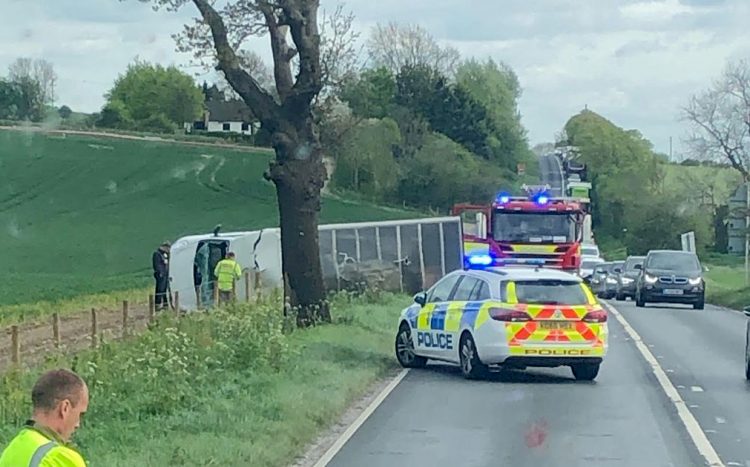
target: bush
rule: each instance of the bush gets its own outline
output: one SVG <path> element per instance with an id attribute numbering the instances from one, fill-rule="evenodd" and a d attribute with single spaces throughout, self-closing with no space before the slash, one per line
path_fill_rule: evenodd
<path id="1" fill-rule="evenodd" d="M 116 100 L 109 103 L 102 109 L 97 125 L 105 128 L 126 129 L 130 129 L 133 127 L 134 123 L 126 107 L 122 102 Z"/>
<path id="2" fill-rule="evenodd" d="M 176 124 L 170 120 L 166 115 L 159 113 L 160 114 L 155 114 L 147 118 L 136 123 L 135 127 L 138 131 L 142 131 L 159 133 L 174 134 L 178 128 Z"/>

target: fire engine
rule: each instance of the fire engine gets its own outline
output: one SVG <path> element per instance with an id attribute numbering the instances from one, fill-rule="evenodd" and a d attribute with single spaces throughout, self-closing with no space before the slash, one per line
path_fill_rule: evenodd
<path id="1" fill-rule="evenodd" d="M 513 265 L 533 265 L 576 272 L 580 267 L 581 255 L 580 248 L 584 235 L 584 225 L 587 218 L 587 201 L 569 197 L 555 198 L 549 195 L 549 185 L 531 186 L 523 185 L 526 197 L 514 197 L 507 193 L 500 193 L 490 205 L 456 204 L 451 213 L 462 218 L 463 231 L 464 267 L 483 267 Z"/>

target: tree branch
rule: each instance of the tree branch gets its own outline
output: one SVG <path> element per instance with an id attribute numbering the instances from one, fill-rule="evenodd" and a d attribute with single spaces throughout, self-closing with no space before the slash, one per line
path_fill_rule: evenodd
<path id="1" fill-rule="evenodd" d="M 291 61 L 296 55 L 297 51 L 290 47 L 287 42 L 286 37 L 288 33 L 289 26 L 282 24 L 277 17 L 275 6 L 265 1 L 259 2 L 258 6 L 264 17 L 271 41 L 271 46 L 274 63 L 274 78 L 278 94 L 281 102 L 285 102 L 291 92 L 293 85 L 293 80 L 291 68 Z"/>
<path id="2" fill-rule="evenodd" d="M 223 19 L 207 0 L 193 0 L 201 15 L 210 28 L 214 42 L 218 64 L 216 69 L 224 72 L 226 79 L 240 96 L 258 117 L 264 125 L 273 126 L 279 112 L 279 108 L 270 94 L 262 88 L 255 78 L 248 73 L 242 68 L 239 60 L 227 37 L 227 31 Z"/>

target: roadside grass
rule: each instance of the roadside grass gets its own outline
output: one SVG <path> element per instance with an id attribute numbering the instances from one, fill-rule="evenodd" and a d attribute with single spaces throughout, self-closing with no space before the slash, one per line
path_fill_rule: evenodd
<path id="1" fill-rule="evenodd" d="M 83 375 L 91 387 L 91 406 L 84 425 L 76 436 L 77 445 L 92 465 L 123 466 L 141 465 L 176 466 L 244 465 L 279 466 L 290 464 L 320 432 L 334 423 L 339 415 L 371 385 L 397 367 L 392 348 L 397 316 L 401 308 L 409 303 L 408 297 L 390 294 L 368 299 L 339 295 L 333 298 L 334 323 L 290 332 L 290 321 L 279 314 L 279 301 L 255 305 L 243 305 L 206 314 L 191 315 L 176 322 L 165 316 L 156 329 L 128 341 L 108 343 L 96 351 L 85 351 L 72 360 L 59 357 L 44 364 L 44 369 L 69 364 Z M 0 445 L 5 445 L 28 414 L 28 391 L 40 368 L 7 374 L 0 384 Z"/>
<path id="2" fill-rule="evenodd" d="M 0 244 L 4 247 L 0 274 L 0 306 L 57 300 L 79 296 L 146 287 L 151 284 L 150 255 L 160 242 L 191 234 L 210 232 L 221 223 L 224 231 L 249 230 L 278 226 L 278 210 L 274 185 L 262 178 L 272 156 L 265 150 L 191 146 L 174 142 L 129 140 L 89 136 L 45 134 L 41 132 L 0 130 Z M 321 223 L 338 223 L 423 217 L 414 211 L 389 208 L 323 196 Z"/>
<path id="3" fill-rule="evenodd" d="M 716 255 L 715 259 L 719 265 L 711 263 L 706 264 L 709 269 L 704 275 L 706 282 L 706 301 L 709 303 L 739 310 L 746 306 L 750 305 L 750 288 L 745 285 L 745 273 L 743 265 L 736 265 L 736 258 L 729 257 L 725 258 L 720 257 L 729 255 Z"/>

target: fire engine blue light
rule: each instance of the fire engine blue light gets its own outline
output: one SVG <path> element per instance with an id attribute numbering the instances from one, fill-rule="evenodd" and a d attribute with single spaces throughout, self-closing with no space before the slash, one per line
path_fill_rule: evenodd
<path id="1" fill-rule="evenodd" d="M 547 195 L 541 194 L 536 198 L 536 202 L 541 205 L 547 204 L 549 202 L 549 198 Z"/>
<path id="2" fill-rule="evenodd" d="M 493 264 L 493 258 L 488 255 L 472 255 L 467 257 L 469 264 L 476 266 L 487 266 Z"/>
<path id="3" fill-rule="evenodd" d="M 511 197 L 509 194 L 505 193 L 499 193 L 497 197 L 497 201 L 502 204 L 510 203 Z"/>

